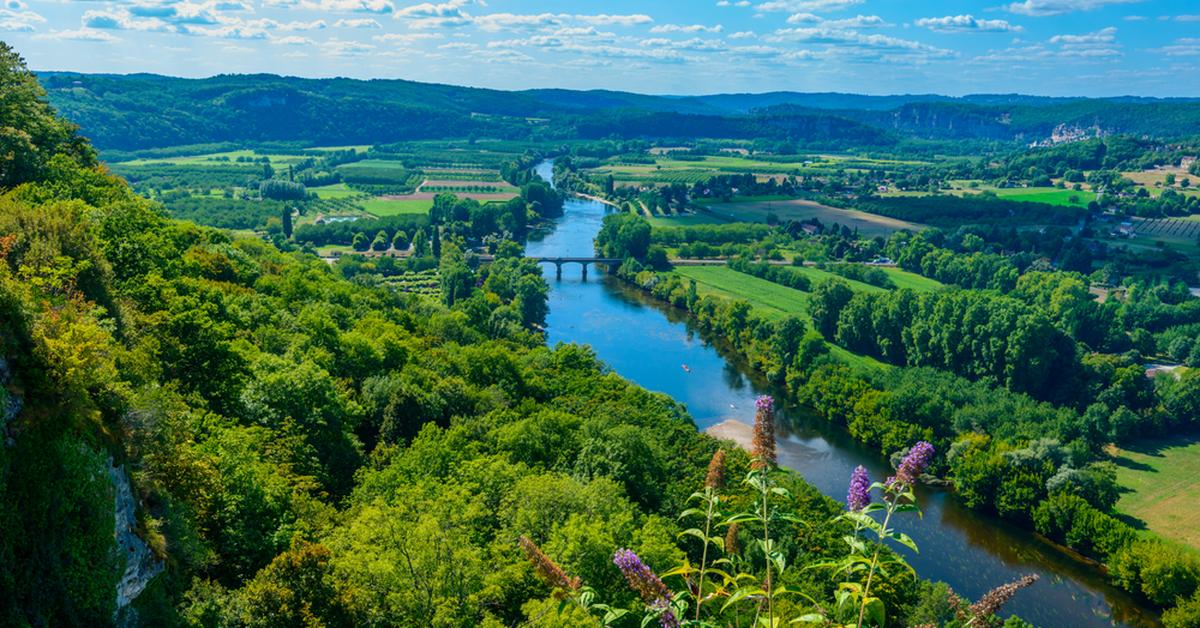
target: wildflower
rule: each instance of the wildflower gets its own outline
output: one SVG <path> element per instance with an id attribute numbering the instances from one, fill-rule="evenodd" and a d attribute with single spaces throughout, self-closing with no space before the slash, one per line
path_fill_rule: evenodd
<path id="1" fill-rule="evenodd" d="M 935 451 L 932 445 L 924 441 L 918 441 L 909 451 L 902 461 L 897 471 L 894 481 L 908 485 L 915 483 L 918 478 L 925 470 L 931 461 Z"/>
<path id="2" fill-rule="evenodd" d="M 726 454 L 723 449 L 718 449 L 714 454 L 709 464 L 705 484 L 706 488 L 717 489 L 722 488 L 725 483 L 725 462 Z"/>
<path id="3" fill-rule="evenodd" d="M 671 599 L 671 592 L 661 580 L 633 551 L 626 549 L 620 549 L 614 555 L 613 562 L 620 569 L 632 589 L 637 592 L 648 606 L 660 612 L 659 621 L 662 628 L 677 628 L 680 624 L 669 606 Z"/>
<path id="4" fill-rule="evenodd" d="M 753 440 L 754 461 L 752 466 L 756 469 L 764 469 L 776 463 L 776 447 L 774 423 L 774 401 L 772 397 L 764 395 L 759 397 L 756 401 L 756 413 Z"/>
<path id="5" fill-rule="evenodd" d="M 739 526 L 737 522 L 735 522 L 729 525 L 725 539 L 724 546 L 725 555 L 730 556 L 735 555 L 739 552 L 738 539 Z"/>
<path id="6" fill-rule="evenodd" d="M 1029 586 L 1039 580 L 1039 574 L 1029 574 L 1013 582 L 1002 585 L 991 590 L 970 607 L 971 614 L 976 620 L 984 621 L 993 616 L 1021 589 Z"/>
<path id="7" fill-rule="evenodd" d="M 545 555 L 535 543 L 526 536 L 521 536 L 517 542 L 533 566 L 535 571 L 544 582 L 555 589 L 575 591 L 579 589 L 581 583 L 579 579 L 570 577 L 555 562 Z"/>
<path id="8" fill-rule="evenodd" d="M 870 481 L 868 473 L 864 467 L 860 465 L 853 470 L 849 486 L 847 500 L 847 505 L 850 511 L 855 512 L 861 511 L 871 502 L 870 487 Z"/>

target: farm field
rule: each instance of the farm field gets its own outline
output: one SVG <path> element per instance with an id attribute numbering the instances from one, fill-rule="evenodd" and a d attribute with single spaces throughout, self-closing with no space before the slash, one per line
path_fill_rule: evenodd
<path id="1" fill-rule="evenodd" d="M 1176 240 L 1190 244 L 1195 244 L 1200 235 L 1200 216 L 1189 216 L 1187 217 L 1171 217 L 1159 219 L 1135 219 L 1134 224 L 1137 233 L 1156 239 L 1171 240 Z"/>
<path id="2" fill-rule="evenodd" d="M 1170 438 L 1142 440 L 1122 448 L 1111 448 L 1109 452 L 1117 466 L 1117 477 L 1119 485 L 1128 490 L 1122 494 L 1116 506 L 1117 510 L 1145 523 L 1148 531 L 1200 551 L 1200 528 L 1197 524 L 1193 496 L 1200 487 L 1200 434 Z"/>
<path id="3" fill-rule="evenodd" d="M 694 279 L 697 283 L 697 290 L 700 295 L 710 295 L 723 298 L 745 300 L 758 312 L 770 318 L 779 318 L 789 314 L 808 319 L 808 294 L 721 266 L 704 266 L 700 267 L 680 267 L 673 271 L 686 279 Z M 872 358 L 852 353 L 829 342 L 830 353 L 854 370 L 887 370 L 888 366 Z"/>
<path id="4" fill-rule="evenodd" d="M 142 159 L 120 162 L 122 166 L 178 165 L 185 166 L 217 166 L 240 165 L 252 165 L 256 162 L 237 162 L 238 158 L 258 160 L 267 157 L 273 167 L 297 163 L 306 158 L 299 155 L 283 155 L 259 154 L 252 150 L 242 150 L 186 156 Z"/>
<path id="5" fill-rule="evenodd" d="M 308 191 L 315 193 L 319 199 L 343 199 L 363 194 L 361 192 L 350 188 L 344 183 L 338 183 L 332 185 L 308 188 Z"/>
<path id="6" fill-rule="evenodd" d="M 764 222 L 769 214 L 775 214 L 781 221 L 792 220 L 802 221 L 816 218 L 826 225 L 835 223 L 858 230 L 860 234 L 868 237 L 881 236 L 885 237 L 896 231 L 905 229 L 919 231 L 925 229 L 924 225 L 886 217 L 855 210 L 831 207 L 811 201 L 795 199 L 784 199 L 780 200 L 758 200 L 710 203 L 707 208 L 716 215 L 733 221 L 754 222 Z"/>
<path id="7" fill-rule="evenodd" d="M 674 272 L 686 278 L 696 280 L 699 293 L 746 300 L 772 318 L 780 318 L 789 314 L 803 316 L 808 316 L 808 297 L 806 293 L 739 272 L 724 266 L 693 266 L 677 268 Z"/>
<path id="8" fill-rule="evenodd" d="M 373 198 L 359 203 L 364 210 L 376 216 L 383 217 L 407 214 L 423 214 L 428 212 L 433 205 L 432 198 L 410 199 L 378 198 Z"/>
<path id="9" fill-rule="evenodd" d="M 889 267 L 880 267 L 881 270 L 888 274 L 898 289 L 910 289 L 918 292 L 938 290 L 945 287 L 945 285 L 934 279 L 929 278 L 897 268 Z"/>
<path id="10" fill-rule="evenodd" d="M 1121 172 L 1122 176 L 1133 181 L 1146 189 L 1152 196 L 1157 197 L 1169 187 L 1165 185 L 1165 178 L 1171 173 L 1176 176 L 1176 184 L 1170 188 L 1181 194 L 1190 195 L 1200 195 L 1200 177 L 1192 175 L 1185 169 L 1177 166 L 1161 166 L 1153 169 L 1139 171 Z M 1189 187 L 1183 188 L 1179 183 L 1186 178 L 1190 181 Z"/>
<path id="11" fill-rule="evenodd" d="M 1017 187 L 1001 188 L 984 184 L 978 181 L 955 180 L 950 182 L 952 187 L 944 193 L 965 197 L 989 192 L 1004 200 L 1042 203 L 1060 206 L 1077 207 L 1085 207 L 1098 197 L 1095 193 L 1086 189 L 1079 191 L 1054 187 Z M 923 192 L 889 192 L 883 196 L 923 196 L 928 194 Z"/>

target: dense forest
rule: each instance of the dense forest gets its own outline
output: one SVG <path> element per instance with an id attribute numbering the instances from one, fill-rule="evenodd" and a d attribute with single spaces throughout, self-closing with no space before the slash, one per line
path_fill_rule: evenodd
<path id="1" fill-rule="evenodd" d="M 940 151 L 957 152 L 956 143 L 967 139 L 986 146 L 995 141 L 1026 143 L 1046 139 L 1059 125 L 1097 135 L 1125 134 L 1163 138 L 1193 136 L 1200 120 L 1190 101 L 1143 99 L 1029 99 L 979 96 L 956 99 L 941 97 L 857 97 L 848 95 L 780 94 L 678 98 L 607 92 L 571 92 L 559 89 L 510 92 L 393 80 L 307 79 L 269 75 L 224 75 L 203 79 L 185 79 L 146 74 L 123 76 L 49 72 L 38 75 L 56 109 L 85 129 L 85 135 L 105 151 L 227 142 L 298 141 L 334 145 L 472 136 L 532 140 L 623 138 L 726 138 L 788 142 L 815 149 L 876 148 L 894 146 L 903 139 L 939 140 Z"/>

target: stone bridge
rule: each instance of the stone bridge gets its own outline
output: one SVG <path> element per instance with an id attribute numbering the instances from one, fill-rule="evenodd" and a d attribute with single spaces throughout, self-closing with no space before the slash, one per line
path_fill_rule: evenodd
<path id="1" fill-rule="evenodd" d="M 556 269 L 556 277 L 561 279 L 563 265 L 572 263 L 579 264 L 582 270 L 582 278 L 586 280 L 588 268 L 589 264 L 603 264 L 613 266 L 618 266 L 624 261 L 621 259 L 590 257 L 532 257 L 531 259 L 540 264 L 545 263 L 551 263 L 555 265 Z"/>

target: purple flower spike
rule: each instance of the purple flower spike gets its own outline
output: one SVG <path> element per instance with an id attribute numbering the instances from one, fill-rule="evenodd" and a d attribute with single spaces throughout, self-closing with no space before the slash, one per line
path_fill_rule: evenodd
<path id="1" fill-rule="evenodd" d="M 860 465 L 852 473 L 851 480 L 849 486 L 847 500 L 847 505 L 850 511 L 855 512 L 860 512 L 871 502 L 870 487 L 870 481 L 868 473 L 864 467 Z"/>
<path id="2" fill-rule="evenodd" d="M 661 580 L 633 551 L 626 549 L 620 549 L 614 555 L 613 562 L 621 571 L 627 580 L 631 588 L 637 592 L 648 606 L 656 610 L 663 611 L 659 618 L 661 628 L 677 628 L 681 625 L 670 608 L 671 592 Z"/>
<path id="3" fill-rule="evenodd" d="M 896 481 L 908 485 L 914 484 L 921 474 L 925 471 L 932 459 L 935 451 L 933 446 L 929 443 L 924 441 L 918 441 L 909 451 L 902 461 L 896 473 Z"/>
<path id="4" fill-rule="evenodd" d="M 756 409 L 761 412 L 773 413 L 774 409 L 774 400 L 772 396 L 766 395 L 762 395 L 757 398 L 755 403 Z"/>
<path id="5" fill-rule="evenodd" d="M 764 395 L 757 398 L 755 405 L 757 410 L 755 420 L 753 436 L 753 457 L 752 468 L 759 469 L 769 469 L 776 463 L 776 444 L 774 422 L 774 401 L 772 397 Z"/>
<path id="6" fill-rule="evenodd" d="M 660 599 L 670 600 L 670 593 L 666 586 L 640 558 L 633 551 L 626 549 L 620 549 L 615 553 L 613 561 L 626 578 L 631 588 L 638 592 L 645 602 L 651 604 Z"/>

